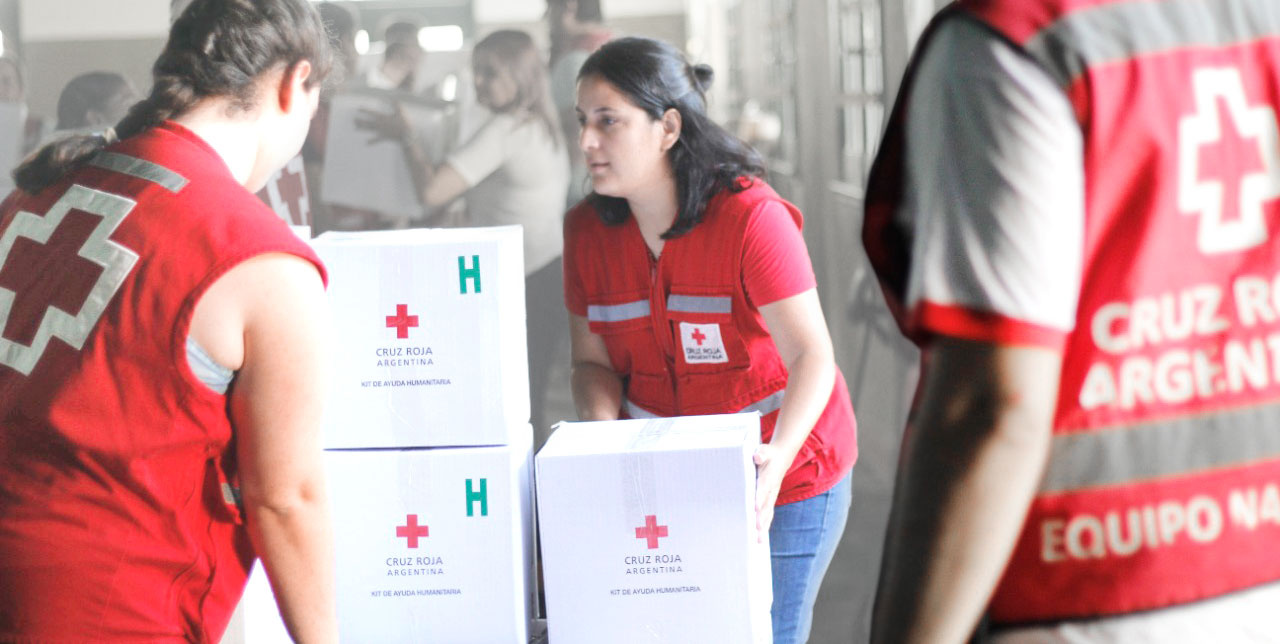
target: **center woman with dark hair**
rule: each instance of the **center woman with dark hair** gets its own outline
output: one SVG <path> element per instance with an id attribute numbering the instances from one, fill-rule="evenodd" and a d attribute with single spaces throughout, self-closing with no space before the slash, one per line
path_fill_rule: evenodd
<path id="1" fill-rule="evenodd" d="M 818 299 L 814 274 L 801 233 L 802 214 L 765 184 L 759 156 L 708 118 L 705 93 L 713 79 L 710 67 L 689 64 L 677 49 L 652 39 L 625 38 L 606 44 L 586 61 L 578 76 L 579 141 L 595 191 L 567 215 L 565 226 L 565 297 L 571 320 L 574 399 L 582 420 L 643 418 L 758 411 L 762 416 L 762 444 L 757 452 L 756 527 L 768 532 L 772 554 L 774 643 L 806 641 L 816 595 L 844 527 L 850 503 L 850 472 L 856 458 L 856 425 L 845 381 L 834 363 L 831 341 Z"/>

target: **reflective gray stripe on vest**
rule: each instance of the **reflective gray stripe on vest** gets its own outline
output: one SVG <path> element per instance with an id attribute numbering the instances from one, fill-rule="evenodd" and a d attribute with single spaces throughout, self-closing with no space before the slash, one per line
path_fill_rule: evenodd
<path id="1" fill-rule="evenodd" d="M 648 300 L 638 300 L 636 301 L 613 305 L 588 305 L 588 320 L 595 322 L 618 322 L 648 317 L 650 313 L 650 304 Z"/>
<path id="2" fill-rule="evenodd" d="M 1023 48 L 1065 87 L 1084 73 L 1086 68 L 1185 47 L 1223 47 L 1275 36 L 1280 30 L 1280 3 L 1275 0 L 1172 0 L 1163 2 L 1138 1 L 1113 3 L 1073 12 L 1061 18 L 1034 36 Z"/>
<path id="3" fill-rule="evenodd" d="M 239 507 L 241 502 L 240 490 L 225 482 L 221 484 L 221 490 L 224 503 L 230 506 L 234 506 Z"/>
<path id="4" fill-rule="evenodd" d="M 762 415 L 766 415 L 780 409 L 786 390 L 783 388 L 774 393 L 739 410 L 740 413 L 756 411 Z"/>
<path id="5" fill-rule="evenodd" d="M 176 193 L 183 189 L 188 182 L 186 178 L 175 172 L 157 164 L 138 158 L 114 152 L 102 152 L 91 158 L 90 165 L 149 181 Z"/>
<path id="6" fill-rule="evenodd" d="M 676 295 L 670 295 L 667 300 L 667 310 L 675 312 L 700 313 L 727 314 L 732 311 L 732 301 L 731 297 Z"/>
<path id="7" fill-rule="evenodd" d="M 737 413 L 759 412 L 763 416 L 780 409 L 786 390 L 784 388 L 739 410 Z M 635 419 L 649 419 L 660 418 L 663 417 L 639 406 L 624 398 L 623 407 L 629 417 Z"/>
<path id="8" fill-rule="evenodd" d="M 1262 460 L 1280 458 L 1280 405 L 1267 405 L 1202 416 L 1086 433 L 1055 436 L 1052 443 L 1049 465 L 1040 488 L 1041 493 L 1066 492 L 1160 478 L 1247 464 Z"/>

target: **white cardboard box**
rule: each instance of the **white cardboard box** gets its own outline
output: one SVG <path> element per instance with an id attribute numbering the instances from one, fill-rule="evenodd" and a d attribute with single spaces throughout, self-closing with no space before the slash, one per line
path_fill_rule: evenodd
<path id="1" fill-rule="evenodd" d="M 664 419 L 560 424 L 536 458 L 537 498 L 549 637 L 554 644 L 656 642 L 711 642 L 770 643 L 771 576 L 768 543 L 757 540 L 754 507 L 755 467 L 751 459 L 759 441 L 759 417 L 756 413 Z"/>
<path id="2" fill-rule="evenodd" d="M 292 644 L 293 640 L 289 636 L 280 614 L 264 570 L 260 561 L 255 561 L 243 594 L 223 636 L 220 644 Z"/>
<path id="3" fill-rule="evenodd" d="M 362 108 L 385 114 L 390 113 L 397 101 L 402 106 L 431 162 L 437 164 L 443 162 L 456 125 L 451 106 L 428 104 L 410 95 L 382 90 L 362 89 L 348 91 L 335 96 L 330 104 L 325 163 L 321 183 L 324 202 L 365 210 L 371 210 L 407 219 L 421 217 L 425 210 L 418 198 L 401 142 L 394 140 L 371 141 L 374 137 L 372 131 L 357 129 L 356 122 Z"/>
<path id="4" fill-rule="evenodd" d="M 536 604 L 533 564 L 532 452 L 530 439 L 504 447 L 328 451 L 326 455 L 327 482 L 335 519 L 336 576 L 340 638 L 342 642 L 486 644 L 526 644 Z M 243 633 L 244 644 L 285 644 L 289 642 L 266 580 L 257 566 L 228 634 Z M 515 434 L 532 437 L 531 431 Z"/>
<path id="5" fill-rule="evenodd" d="M 509 432 L 525 432 L 530 415 L 526 338 L 522 238 L 519 226 L 463 229 L 425 229 L 351 233 L 325 233 L 311 242 L 330 272 L 328 295 L 335 321 L 333 383 L 324 418 L 326 448 L 386 448 L 503 445 L 516 439 Z"/>

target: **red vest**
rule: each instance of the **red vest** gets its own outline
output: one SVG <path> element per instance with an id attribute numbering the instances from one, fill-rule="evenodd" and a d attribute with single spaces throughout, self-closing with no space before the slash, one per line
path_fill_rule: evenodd
<path id="1" fill-rule="evenodd" d="M 782 201 L 772 189 L 759 180 L 742 192 L 723 191 L 709 202 L 705 219 L 686 235 L 666 241 L 660 259 L 653 260 L 632 216 L 621 225 L 607 226 L 586 201 L 568 213 L 566 223 L 566 248 L 585 291 L 590 329 L 604 339 L 615 371 L 624 378 L 624 414 L 630 417 L 661 417 L 759 411 L 762 415 L 762 441 L 770 440 L 789 374 L 773 343 L 761 314 L 744 292 L 742 259 L 746 226 L 754 209 L 767 201 Z M 829 402 L 783 482 L 778 505 L 803 500 L 831 489 L 850 469 L 856 459 L 856 425 L 844 378 L 839 374 Z M 800 227 L 803 216 L 794 206 L 783 201 Z"/>
<path id="2" fill-rule="evenodd" d="M 1074 331 L 1066 337 L 1050 464 L 990 610 L 994 621 L 1003 623 L 1124 613 L 1194 601 L 1280 579 L 1280 281 L 1280 120 L 1280 5 L 1273 0 L 1199 3 L 1167 0 L 973 0 L 952 8 L 938 20 L 974 16 L 1040 64 L 1062 87 L 1075 107 L 1085 146 L 1086 211 L 1082 282 Z M 871 178 L 864 240 L 890 300 L 902 301 L 911 233 L 894 218 L 902 199 L 903 123 L 909 78 Z"/>
<path id="3" fill-rule="evenodd" d="M 14 192 L 0 208 L 0 438 L 0 640 L 64 642 L 107 641 L 218 641 L 238 600 L 254 555 L 242 520 L 229 502 L 235 473 L 232 427 L 227 416 L 227 399 L 202 384 L 187 366 L 186 342 L 194 306 L 213 281 L 245 259 L 267 252 L 293 253 L 320 265 L 318 258 L 265 205 L 236 183 L 215 151 L 188 130 L 170 123 L 115 145 L 64 180 L 33 196 Z"/>

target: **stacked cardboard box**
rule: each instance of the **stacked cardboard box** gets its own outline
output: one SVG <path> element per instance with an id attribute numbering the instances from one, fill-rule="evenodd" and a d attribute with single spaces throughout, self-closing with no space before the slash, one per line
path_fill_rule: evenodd
<path id="1" fill-rule="evenodd" d="M 527 643 L 529 620 L 534 616 L 532 454 L 525 333 L 522 243 L 519 227 L 479 229 L 421 230 L 323 235 L 312 243 L 330 271 L 329 296 L 335 320 L 334 382 L 325 413 L 326 469 L 335 522 L 339 622 L 343 642 Z M 242 605 L 245 642 L 278 642 L 278 615 L 251 591 Z"/>
<path id="2" fill-rule="evenodd" d="M 756 531 L 754 506 L 755 470 L 752 458 L 759 441 L 759 415 L 747 414 L 560 424 L 537 457 L 537 499 L 549 637 L 553 644 L 655 642 L 725 642 L 764 643 L 771 641 L 770 608 L 772 597 L 768 542 Z"/>
<path id="3" fill-rule="evenodd" d="M 480 229 L 408 230 L 323 235 L 313 243 L 330 271 L 329 293 L 335 320 L 336 354 L 334 397 L 326 409 L 325 438 L 327 448 L 389 448 L 506 445 L 514 432 L 525 432 L 530 412 L 528 381 L 521 236 L 519 226 Z"/>

